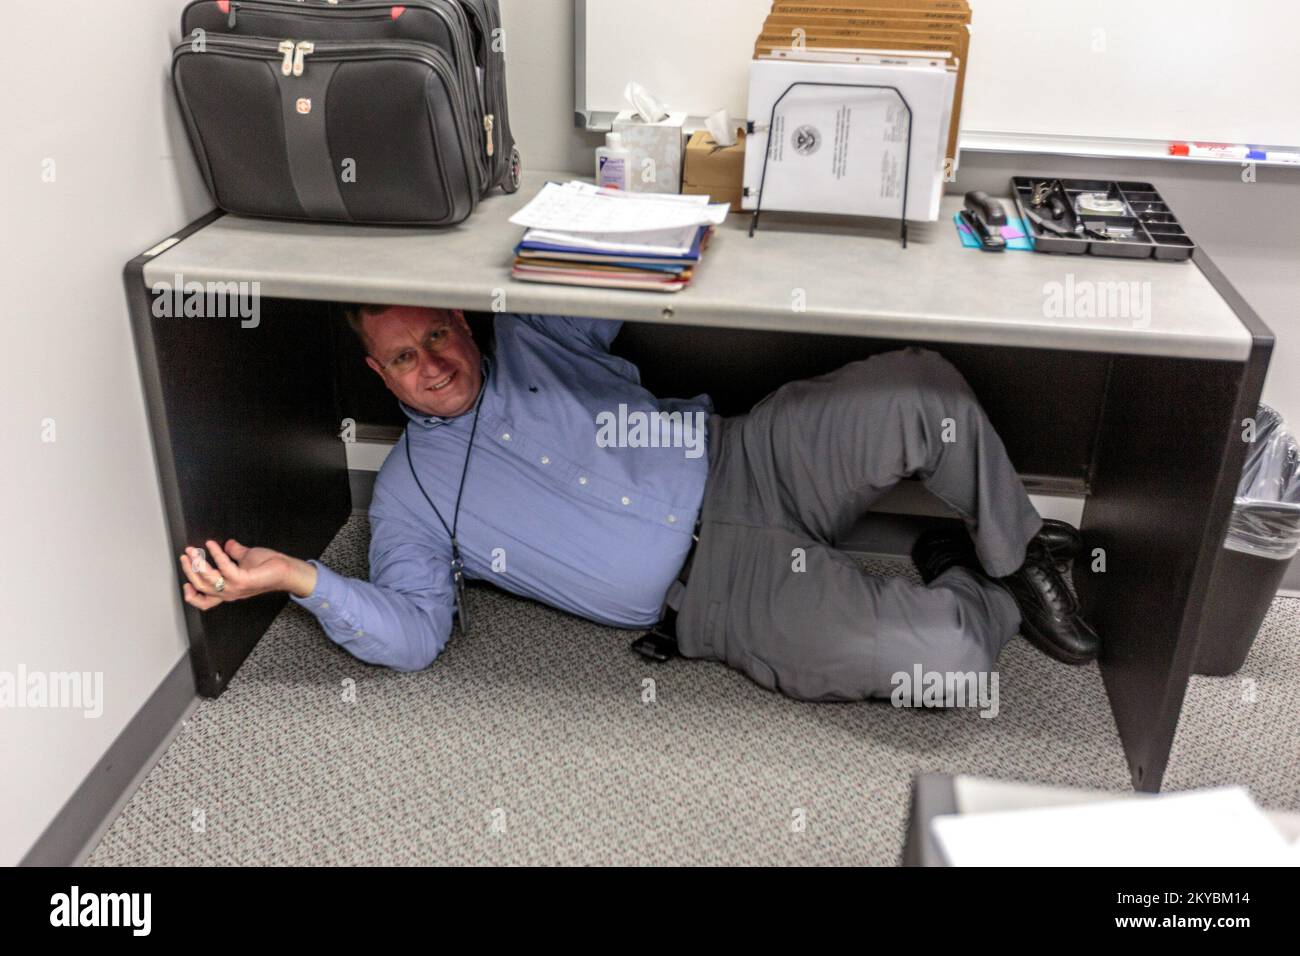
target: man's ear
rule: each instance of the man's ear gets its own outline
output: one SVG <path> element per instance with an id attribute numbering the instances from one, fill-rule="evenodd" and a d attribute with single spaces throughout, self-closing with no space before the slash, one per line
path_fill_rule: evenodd
<path id="1" fill-rule="evenodd" d="M 463 311 L 459 309 L 454 310 L 450 310 L 449 314 L 455 322 L 461 326 L 464 331 L 469 332 L 469 325 Z"/>
<path id="2" fill-rule="evenodd" d="M 365 358 L 366 364 L 382 378 L 384 377 L 384 371 L 381 365 L 374 359 L 368 355 Z"/>

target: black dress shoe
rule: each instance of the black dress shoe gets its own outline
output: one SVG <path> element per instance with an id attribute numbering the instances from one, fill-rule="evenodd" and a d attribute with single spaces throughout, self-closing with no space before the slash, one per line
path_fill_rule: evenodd
<path id="1" fill-rule="evenodd" d="M 917 540 L 912 551 L 913 560 L 926 584 L 948 567 L 957 564 L 983 573 L 968 533 L 961 527 L 939 527 L 924 532 Z M 1067 522 L 1055 519 L 1045 519 L 1036 538 L 1048 551 L 1058 572 L 1064 575 L 1070 572 L 1073 562 L 1082 550 L 1082 539 L 1079 531 Z"/>
<path id="2" fill-rule="evenodd" d="M 1085 664 L 1095 659 L 1099 651 L 1098 635 L 1082 618 L 1077 601 L 1057 569 L 1053 553 L 1036 537 L 1029 545 L 1024 565 L 1014 574 L 995 580 L 1015 598 L 1022 615 L 1021 635 L 1050 656 L 1067 664 Z"/>
<path id="3" fill-rule="evenodd" d="M 924 583 L 928 584 L 951 567 L 960 565 L 986 577 L 968 533 L 962 528 L 938 527 L 923 532 L 914 544 L 911 553 L 912 559 Z"/>
<path id="4" fill-rule="evenodd" d="M 1036 537 L 1050 552 L 1057 570 L 1062 574 L 1070 573 L 1073 562 L 1082 550 L 1082 539 L 1079 531 L 1065 521 L 1054 519 L 1045 519 L 1041 529 Z"/>

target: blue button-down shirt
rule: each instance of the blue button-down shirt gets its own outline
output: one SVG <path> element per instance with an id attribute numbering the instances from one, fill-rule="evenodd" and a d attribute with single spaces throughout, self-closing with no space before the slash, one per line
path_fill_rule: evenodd
<path id="1" fill-rule="evenodd" d="M 627 628 L 647 628 L 656 621 L 666 594 L 686 558 L 703 496 L 708 460 L 703 423 L 712 406 L 707 395 L 690 400 L 658 400 L 642 387 L 635 365 L 608 352 L 621 322 L 556 316 L 501 315 L 494 321 L 495 347 L 490 357 L 456 533 L 467 577 L 487 580 L 506 590 L 602 623 Z M 318 579 L 310 597 L 292 599 L 315 614 L 331 639 L 362 660 L 402 670 L 419 670 L 431 664 L 450 638 L 455 607 L 449 535 L 415 483 L 403 444 L 409 438 L 412 463 L 426 491 L 450 527 L 474 418 L 473 410 L 455 418 L 429 417 L 400 403 L 410 423 L 377 475 L 371 509 L 370 582 L 346 578 L 312 559 Z M 669 422 L 661 413 L 681 413 L 683 425 L 645 429 L 645 421 Z"/>

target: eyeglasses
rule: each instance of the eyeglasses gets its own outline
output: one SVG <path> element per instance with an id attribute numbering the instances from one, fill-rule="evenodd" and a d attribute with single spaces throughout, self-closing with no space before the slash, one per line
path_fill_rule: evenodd
<path id="1" fill-rule="evenodd" d="M 445 350 L 452 340 L 452 327 L 448 324 L 428 330 L 420 344 L 420 348 L 431 353 L 435 353 Z M 418 364 L 418 353 L 416 348 L 408 347 L 387 363 L 380 366 L 385 371 L 395 375 L 404 375 L 414 370 Z"/>

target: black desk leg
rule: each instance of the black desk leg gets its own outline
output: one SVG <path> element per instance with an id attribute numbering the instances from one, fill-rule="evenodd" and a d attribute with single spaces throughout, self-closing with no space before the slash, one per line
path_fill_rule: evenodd
<path id="1" fill-rule="evenodd" d="M 1091 489 L 1083 515 L 1084 554 L 1076 564 L 1075 579 L 1087 614 L 1103 638 L 1100 666 L 1136 789 L 1158 791 L 1168 761 L 1189 676 L 1192 672 L 1208 581 L 1221 546 L 1246 451 L 1241 420 L 1255 414 L 1273 342 L 1266 329 L 1256 339 L 1250 359 L 1245 364 L 1128 356 L 1114 358 L 1105 403 Z M 1104 550 L 1104 570 L 1094 570 L 1098 549 Z"/>
<path id="2" fill-rule="evenodd" d="M 333 377 L 332 336 L 320 303 L 262 299 L 258 326 L 245 328 L 239 318 L 156 317 L 142 276 L 143 258 L 127 266 L 126 280 L 132 323 L 167 518 L 178 593 L 185 580 L 177 558 L 186 545 L 201 546 L 210 537 L 223 544 L 232 537 L 249 546 L 264 546 L 303 558 L 318 556 L 351 513 L 351 501 Z M 287 600 L 286 594 L 272 594 L 203 611 L 184 605 L 197 688 L 204 697 L 218 696 Z"/>

